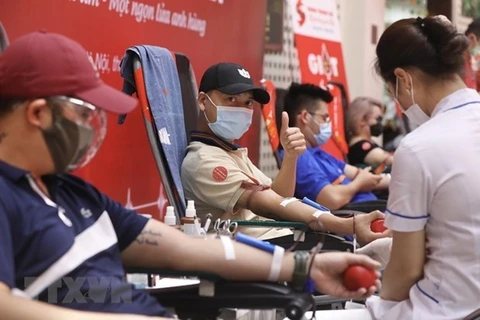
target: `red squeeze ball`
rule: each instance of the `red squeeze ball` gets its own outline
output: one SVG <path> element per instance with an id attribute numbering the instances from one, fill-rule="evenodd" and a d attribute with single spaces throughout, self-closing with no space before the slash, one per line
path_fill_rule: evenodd
<path id="1" fill-rule="evenodd" d="M 346 270 L 343 275 L 343 283 L 346 288 L 351 291 L 356 291 L 361 288 L 364 288 L 368 290 L 371 286 L 374 286 L 377 278 L 375 270 L 366 268 L 366 267 L 359 265 L 351 265 Z"/>
<path id="2" fill-rule="evenodd" d="M 375 233 L 381 233 L 388 229 L 384 226 L 384 219 L 375 219 L 371 224 L 371 231 Z"/>

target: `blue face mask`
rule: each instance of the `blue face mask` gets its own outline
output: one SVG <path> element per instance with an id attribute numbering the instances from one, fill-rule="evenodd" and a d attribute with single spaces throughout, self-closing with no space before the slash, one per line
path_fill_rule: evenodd
<path id="1" fill-rule="evenodd" d="M 225 140 L 235 140 L 241 138 L 249 128 L 252 122 L 253 110 L 241 107 L 237 107 L 217 106 L 208 95 L 206 95 L 210 101 L 217 109 L 217 118 L 215 122 L 211 123 L 204 112 L 209 127 L 215 135 Z"/>
<path id="2" fill-rule="evenodd" d="M 314 121 L 319 127 L 319 132 L 318 134 L 314 134 L 314 137 L 318 146 L 324 145 L 330 138 L 332 134 L 332 131 L 331 122 L 326 122 L 320 124 L 312 118 Z"/>

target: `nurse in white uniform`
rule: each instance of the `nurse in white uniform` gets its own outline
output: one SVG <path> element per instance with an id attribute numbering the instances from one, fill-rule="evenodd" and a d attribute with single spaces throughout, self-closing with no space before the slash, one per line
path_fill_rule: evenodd
<path id="1" fill-rule="evenodd" d="M 395 153 L 385 225 L 393 231 L 393 241 L 390 259 L 385 270 L 380 296 L 367 299 L 367 309 L 317 312 L 318 319 L 377 319 L 449 320 L 462 319 L 480 307 L 480 169 L 480 95 L 475 91 L 467 88 L 459 75 L 464 64 L 463 58 L 467 45 L 467 37 L 457 32 L 453 25 L 443 16 L 400 20 L 385 30 L 377 46 L 377 71 L 410 120 L 420 126 L 404 138 Z"/>

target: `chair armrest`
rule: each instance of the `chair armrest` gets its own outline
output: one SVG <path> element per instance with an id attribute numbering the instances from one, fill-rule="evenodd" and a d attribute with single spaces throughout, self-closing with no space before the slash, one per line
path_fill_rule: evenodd
<path id="1" fill-rule="evenodd" d="M 215 274 L 195 271 L 180 271 L 168 269 L 148 268 L 140 268 L 134 267 L 132 268 L 127 268 L 126 273 L 134 274 L 132 273 L 141 274 L 157 274 L 163 277 L 169 276 L 172 277 L 195 277 L 204 280 L 215 282 L 223 280 L 222 278 Z"/>
<path id="2" fill-rule="evenodd" d="M 215 274 L 200 272 L 190 272 L 165 269 L 143 268 L 128 268 L 127 273 L 134 273 L 159 274 L 163 276 L 184 276 L 197 277 L 203 280 L 214 282 L 214 296 L 199 296 L 200 284 L 189 285 L 169 288 L 147 288 L 146 291 L 157 299 L 164 307 L 175 308 L 180 318 L 201 319 L 216 319 L 219 309 L 229 308 L 250 309 L 283 309 L 291 320 L 300 320 L 305 312 L 310 310 L 314 301 L 311 294 L 306 292 L 298 292 L 286 285 L 266 282 L 243 282 L 227 281 Z"/>
<path id="3" fill-rule="evenodd" d="M 307 225 L 303 223 L 299 222 L 282 221 L 266 220 L 235 220 L 231 222 L 235 222 L 239 225 L 237 226 L 250 227 L 258 227 L 281 228 L 287 228 L 296 230 L 305 231 L 305 232 L 309 229 Z"/>
<path id="4" fill-rule="evenodd" d="M 386 200 L 372 200 L 374 201 L 369 201 L 354 203 L 350 203 L 346 205 L 339 210 L 338 211 L 344 210 L 357 211 L 361 212 L 366 213 L 376 210 L 384 211 L 386 210 L 387 202 Z"/>
<path id="5" fill-rule="evenodd" d="M 258 282 L 220 282 L 215 284 L 214 296 L 199 296 L 199 291 L 197 287 L 192 286 L 180 287 L 174 291 L 148 290 L 163 306 L 175 309 L 179 317 L 183 319 L 215 319 L 218 314 L 218 310 L 226 308 L 253 309 L 281 309 L 285 310 L 287 317 L 293 320 L 300 320 L 305 312 L 310 310 L 314 301 L 311 294 L 305 292 L 301 293 L 296 291 L 291 288 L 281 284 Z"/>

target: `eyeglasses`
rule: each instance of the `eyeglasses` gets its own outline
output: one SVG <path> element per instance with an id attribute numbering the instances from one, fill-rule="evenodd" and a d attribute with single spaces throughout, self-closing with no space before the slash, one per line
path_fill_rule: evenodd
<path id="1" fill-rule="evenodd" d="M 310 112 L 308 113 L 315 117 L 317 116 L 322 118 L 324 122 L 330 122 L 330 118 L 328 112 L 327 114 L 315 113 Z"/>
<path id="2" fill-rule="evenodd" d="M 105 111 L 97 107 L 90 103 L 74 97 L 62 96 L 55 96 L 47 98 L 53 102 L 60 103 L 61 111 L 63 117 L 77 124 L 80 131 L 91 130 L 93 134 L 88 145 L 88 150 L 84 152 L 83 156 L 79 158 L 77 162 L 70 165 L 68 169 L 72 170 L 84 166 L 93 158 L 103 142 L 107 129 L 107 117 Z"/>
<path id="3" fill-rule="evenodd" d="M 55 96 L 48 98 L 52 101 L 63 102 L 68 102 L 63 104 L 62 103 L 63 111 L 63 115 L 75 122 L 80 124 L 84 124 L 89 122 L 95 114 L 100 113 L 104 113 L 93 105 L 85 101 L 76 98 L 65 96 Z"/>

